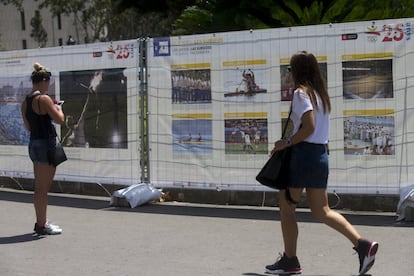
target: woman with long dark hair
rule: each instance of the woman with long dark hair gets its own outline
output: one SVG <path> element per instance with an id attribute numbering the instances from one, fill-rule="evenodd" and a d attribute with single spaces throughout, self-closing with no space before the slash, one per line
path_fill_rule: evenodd
<path id="1" fill-rule="evenodd" d="M 274 274 L 298 274 L 302 271 L 296 254 L 298 235 L 298 227 L 295 215 L 296 206 L 304 190 L 306 190 L 307 202 L 314 217 L 342 234 L 350 240 L 358 254 L 360 263 L 359 273 L 364 274 L 373 266 L 378 246 L 378 242 L 363 239 L 355 228 L 341 214 L 330 209 L 328 204 L 327 185 L 329 170 L 327 145 L 328 141 L 331 105 L 325 82 L 322 77 L 317 60 L 313 54 L 305 51 L 300 51 L 292 56 L 290 62 L 290 68 L 296 89 L 293 94 L 291 119 L 293 123 L 293 135 L 287 139 L 276 141 L 272 153 L 291 146 L 291 156 L 288 186 L 288 193 L 284 190 L 280 191 L 280 214 L 284 245 L 284 253 L 274 264 L 266 266 L 266 272 Z"/>

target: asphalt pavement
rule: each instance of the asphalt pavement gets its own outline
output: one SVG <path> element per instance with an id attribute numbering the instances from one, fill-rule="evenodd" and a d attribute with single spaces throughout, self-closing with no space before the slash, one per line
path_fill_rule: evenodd
<path id="1" fill-rule="evenodd" d="M 0 276 L 89 275 L 137 275 L 141 276 L 172 275 L 233 275 L 256 276 L 265 275 L 264 266 L 273 263 L 283 249 L 278 207 L 229 206 L 194 204 L 176 202 L 155 203 L 133 208 L 109 206 L 110 197 L 98 197 L 63 194 L 49 194 L 48 219 L 64 228 L 61 235 L 40 237 L 33 235 L 34 213 L 32 202 L 32 192 L 0 188 Z M 369 271 L 370 275 L 414 275 L 414 222 L 397 222 L 395 213 L 340 211 L 358 230 L 365 237 L 379 241 L 379 249 L 374 267 Z M 358 275 L 358 258 L 347 239 L 327 226 L 314 221 L 307 209 L 298 209 L 299 229 L 298 256 L 305 276 L 336 275 Z"/>

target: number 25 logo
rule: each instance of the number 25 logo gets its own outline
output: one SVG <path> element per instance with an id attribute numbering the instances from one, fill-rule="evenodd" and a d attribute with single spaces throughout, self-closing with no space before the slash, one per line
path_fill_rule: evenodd
<path id="1" fill-rule="evenodd" d="M 129 45 L 121 46 L 123 45 L 117 45 L 116 50 L 116 59 L 126 59 L 128 58 L 130 54 L 129 49 Z"/>
<path id="2" fill-rule="evenodd" d="M 386 32 L 385 36 L 382 41 L 385 42 L 397 41 L 401 41 L 402 40 L 404 36 L 403 25 L 402 23 L 398 23 L 394 28 L 390 25 L 384 25 L 382 29 Z"/>

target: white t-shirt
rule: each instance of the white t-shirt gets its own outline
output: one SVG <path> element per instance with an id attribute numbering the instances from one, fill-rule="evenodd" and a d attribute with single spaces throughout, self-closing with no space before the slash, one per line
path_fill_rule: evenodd
<path id="1" fill-rule="evenodd" d="M 301 119 L 304 113 L 313 109 L 315 121 L 315 129 L 313 133 L 308 137 L 304 141 L 312 143 L 321 144 L 327 144 L 329 137 L 329 132 L 330 116 L 329 112 L 325 113 L 324 112 L 322 101 L 317 93 L 317 98 L 318 108 L 314 108 L 309 97 L 306 92 L 300 89 L 296 89 L 293 95 L 292 106 L 292 110 L 291 119 L 294 125 L 293 134 L 297 133 L 302 123 Z"/>

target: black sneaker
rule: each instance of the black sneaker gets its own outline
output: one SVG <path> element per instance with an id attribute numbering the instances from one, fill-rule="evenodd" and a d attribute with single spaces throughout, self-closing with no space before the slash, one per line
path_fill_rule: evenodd
<path id="1" fill-rule="evenodd" d="M 289 258 L 284 254 L 278 258 L 274 264 L 266 266 L 266 272 L 272 274 L 286 275 L 297 274 L 301 274 L 302 270 L 299 263 L 298 258 L 295 256 L 291 258 Z"/>
<path id="2" fill-rule="evenodd" d="M 377 253 L 378 247 L 379 246 L 377 242 L 360 239 L 356 248 L 354 246 L 354 248 L 357 252 L 359 256 L 360 266 L 359 271 L 359 275 L 364 275 L 373 265 L 375 261 L 375 254 Z"/>
<path id="3" fill-rule="evenodd" d="M 46 223 L 44 227 L 39 226 L 37 223 L 35 223 L 34 228 L 35 233 L 39 235 L 54 235 L 61 234 L 62 232 L 62 230 L 59 226 L 51 224 L 52 223 Z"/>

